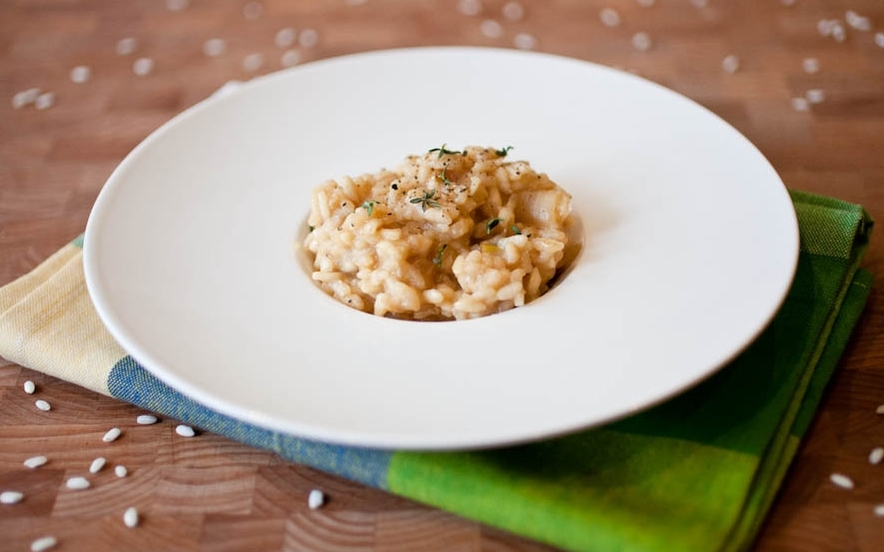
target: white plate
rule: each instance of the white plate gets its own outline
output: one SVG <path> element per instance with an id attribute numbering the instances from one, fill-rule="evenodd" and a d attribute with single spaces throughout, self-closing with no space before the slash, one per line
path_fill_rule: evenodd
<path id="1" fill-rule="evenodd" d="M 634 76 L 586 62 L 540 54 L 473 48 L 429 48 L 377 52 L 325 60 L 254 80 L 230 95 L 205 101 L 178 116 L 150 136 L 122 162 L 103 188 L 88 222 L 85 241 L 86 282 L 99 314 L 121 346 L 156 376 L 197 401 L 248 422 L 305 437 L 352 445 L 430 449 L 482 447 L 522 442 L 600 424 L 650 406 L 704 379 L 743 349 L 771 319 L 791 284 L 798 253 L 797 223 L 787 191 L 772 167 L 749 141 L 718 117 L 682 96 Z M 569 276 L 548 294 L 525 307 L 474 321 L 431 323 L 384 319 L 343 307 L 315 287 L 293 254 L 293 241 L 304 235 L 311 189 L 324 179 L 375 171 L 445 142 L 452 148 L 464 145 L 515 146 L 510 156 L 527 160 L 573 194 L 573 207 L 585 225 L 585 247 Z"/>

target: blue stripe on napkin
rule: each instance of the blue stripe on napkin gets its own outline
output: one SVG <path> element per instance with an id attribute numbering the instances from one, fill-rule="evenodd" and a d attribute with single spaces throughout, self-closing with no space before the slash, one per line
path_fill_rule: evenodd
<path id="1" fill-rule="evenodd" d="M 288 460 L 382 489 L 387 489 L 387 474 L 392 452 L 327 444 L 299 438 L 250 425 L 219 413 L 195 402 L 160 381 L 127 355 L 117 362 L 108 376 L 108 389 L 113 396 L 146 409 L 187 423 L 246 444 L 271 451 Z"/>

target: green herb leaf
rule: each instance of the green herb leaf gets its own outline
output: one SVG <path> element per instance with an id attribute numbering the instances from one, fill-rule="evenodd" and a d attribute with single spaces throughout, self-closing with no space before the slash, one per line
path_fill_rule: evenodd
<path id="1" fill-rule="evenodd" d="M 461 151 L 451 150 L 446 149 L 446 144 L 443 143 L 441 147 L 433 148 L 427 151 L 429 152 L 427 153 L 438 152 L 438 158 L 440 158 L 446 154 L 458 154 L 462 153 Z"/>
<path id="2" fill-rule="evenodd" d="M 510 228 L 514 235 L 521 235 L 521 232 L 517 225 L 513 224 Z"/>
<path id="3" fill-rule="evenodd" d="M 486 234 L 490 234 L 493 229 L 498 226 L 498 224 L 503 220 L 500 218 L 492 218 L 494 219 L 489 219 L 486 223 Z"/>
<path id="4" fill-rule="evenodd" d="M 378 201 L 372 200 L 366 200 L 361 206 L 361 207 L 366 209 L 368 216 L 372 216 L 374 206 L 377 202 Z"/>
<path id="5" fill-rule="evenodd" d="M 504 157 L 508 154 L 509 150 L 513 149 L 513 146 L 507 146 L 507 147 L 496 150 L 495 151 L 496 155 L 500 157 Z"/>
<path id="6" fill-rule="evenodd" d="M 315 229 L 315 227 L 311 225 L 308 225 L 308 231 L 311 232 Z"/>
<path id="7" fill-rule="evenodd" d="M 436 208 L 440 208 L 440 205 L 433 198 L 435 195 L 436 190 L 434 189 L 423 192 L 425 193 L 420 197 L 410 199 L 410 203 L 415 204 L 421 204 L 422 211 L 426 211 L 428 207 Z"/>
<path id="8" fill-rule="evenodd" d="M 447 244 L 442 244 L 437 248 L 435 256 L 433 260 L 433 263 L 441 266 L 442 261 L 444 252 L 447 248 Z"/>
<path id="9" fill-rule="evenodd" d="M 447 167 L 443 168 L 440 176 L 442 181 L 446 187 L 449 187 L 453 185 L 453 182 L 452 182 L 448 179 L 446 175 L 446 171 Z"/>

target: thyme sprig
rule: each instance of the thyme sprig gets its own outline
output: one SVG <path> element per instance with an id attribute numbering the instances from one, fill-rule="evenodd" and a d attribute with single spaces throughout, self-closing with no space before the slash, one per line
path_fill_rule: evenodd
<path id="1" fill-rule="evenodd" d="M 428 151 L 428 153 L 438 152 L 438 158 L 442 158 L 443 155 L 448 154 L 459 154 L 463 153 L 462 151 L 450 150 L 446 149 L 446 145 L 444 142 L 441 147 L 433 148 Z"/>
<path id="2" fill-rule="evenodd" d="M 506 147 L 496 150 L 495 151 L 496 155 L 500 157 L 506 157 L 509 151 L 513 149 L 513 146 L 506 146 Z"/>
<path id="3" fill-rule="evenodd" d="M 486 230 L 486 234 L 490 234 L 494 228 L 498 226 L 503 219 L 499 218 L 492 218 L 487 221 L 485 226 Z"/>
<path id="4" fill-rule="evenodd" d="M 443 183 L 446 187 L 451 187 L 454 183 L 447 178 L 446 173 L 447 167 L 443 167 L 440 177 Z"/>
<path id="5" fill-rule="evenodd" d="M 447 248 L 447 244 L 441 244 L 437 249 L 433 261 L 433 263 L 441 266 L 443 258 L 444 252 Z"/>
<path id="6" fill-rule="evenodd" d="M 429 208 L 440 208 L 439 203 L 433 199 L 435 195 L 436 189 L 424 191 L 423 196 L 410 199 L 410 203 L 415 204 L 421 204 L 421 210 L 425 212 Z"/>

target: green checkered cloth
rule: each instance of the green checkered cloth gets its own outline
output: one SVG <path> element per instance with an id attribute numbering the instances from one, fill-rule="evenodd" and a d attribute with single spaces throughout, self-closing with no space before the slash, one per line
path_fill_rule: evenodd
<path id="1" fill-rule="evenodd" d="M 768 328 L 735 360 L 701 384 L 659 406 L 607 426 L 521 446 L 479 451 L 443 453 L 361 449 L 316 442 L 259 428 L 208 409 L 163 384 L 128 356 L 110 337 L 91 305 L 83 279 L 81 242 L 75 240 L 31 272 L 0 290 L 0 356 L 213 432 L 275 452 L 284 458 L 398 494 L 478 521 L 569 550 L 654 552 L 744 550 L 750 547 L 819 404 L 822 395 L 864 307 L 871 282 L 870 273 L 857 268 L 867 248 L 873 221 L 860 206 L 807 193 L 791 192 L 800 227 L 801 249 L 795 280 L 782 307 Z"/>

